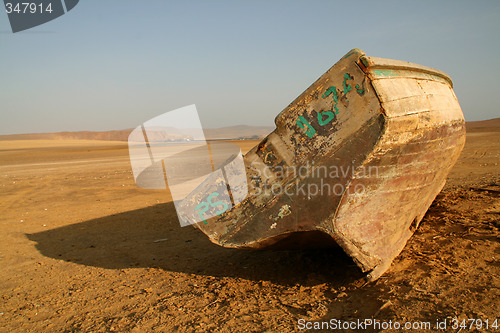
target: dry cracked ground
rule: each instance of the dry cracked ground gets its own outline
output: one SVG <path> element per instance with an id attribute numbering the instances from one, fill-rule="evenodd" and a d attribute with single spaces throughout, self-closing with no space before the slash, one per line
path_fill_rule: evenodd
<path id="1" fill-rule="evenodd" d="M 500 328 L 493 327 L 500 310 L 499 228 L 500 212 L 500 130 L 468 132 L 466 146 L 445 187 L 427 213 L 418 230 L 384 276 L 374 283 L 363 285 L 361 272 L 341 250 L 252 251 L 227 249 L 214 245 L 199 231 L 191 227 L 180 228 L 169 192 L 144 190 L 135 185 L 130 169 L 126 144 L 117 142 L 56 141 L 0 141 L 0 264 L 0 332 L 106 332 L 110 331 L 125 332 L 258 332 L 335 331 L 333 326 L 307 330 L 306 321 L 313 325 L 347 323 L 368 319 L 381 324 L 396 323 L 418 325 L 418 332 L 435 331 L 435 325 L 447 320 L 447 331 L 458 332 L 450 326 L 465 319 L 477 319 L 463 331 L 499 332 Z M 394 328 L 369 326 L 345 328 L 340 331 L 402 331 Z M 256 143 L 250 141 L 240 143 L 246 151 Z"/>

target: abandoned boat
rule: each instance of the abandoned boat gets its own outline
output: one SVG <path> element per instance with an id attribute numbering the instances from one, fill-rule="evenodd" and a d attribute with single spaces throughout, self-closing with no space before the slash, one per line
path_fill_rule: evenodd
<path id="1" fill-rule="evenodd" d="M 448 174 L 456 161 L 465 143 L 465 126 L 463 114 L 452 88 L 452 81 L 446 74 L 438 70 L 407 62 L 365 56 L 361 50 L 355 49 L 348 53 L 298 97 L 275 118 L 276 129 L 243 157 L 245 183 L 243 189 L 225 182 L 237 176 L 232 160 L 220 165 L 225 177 L 210 176 L 182 202 L 182 209 L 202 216 L 195 225 L 215 243 L 225 247 L 258 249 L 340 245 L 366 275 L 368 280 L 375 280 L 383 274 L 414 232 L 431 204 L 444 185 Z M 217 194 L 228 193 L 231 202 L 218 201 Z M 215 208 L 217 212 L 204 218 L 203 212 Z"/>

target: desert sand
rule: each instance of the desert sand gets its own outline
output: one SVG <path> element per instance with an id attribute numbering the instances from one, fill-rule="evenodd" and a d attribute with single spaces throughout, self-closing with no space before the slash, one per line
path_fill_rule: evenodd
<path id="1" fill-rule="evenodd" d="M 341 249 L 280 251 L 255 251 L 226 249 L 213 244 L 195 227 L 180 227 L 168 190 L 145 190 L 136 186 L 131 172 L 126 142 L 49 140 L 13 140 L 0 142 L 0 264 L 0 332 L 132 331 L 193 332 L 301 332 L 299 321 L 360 320 L 372 318 L 388 322 L 430 322 L 434 326 L 437 321 L 448 320 L 448 332 L 453 320 L 474 319 L 489 320 L 490 326 L 500 315 L 500 253 L 499 240 L 500 196 L 500 129 L 490 126 L 469 129 L 465 148 L 446 185 L 429 210 L 419 228 L 385 275 L 375 282 L 365 285 L 361 283 L 363 275 Z M 258 141 L 237 141 L 246 152 Z M 382 330 L 367 327 L 366 332 Z M 498 330 L 482 327 L 485 332 Z M 381 331 L 396 332 L 401 330 L 387 329 Z"/>

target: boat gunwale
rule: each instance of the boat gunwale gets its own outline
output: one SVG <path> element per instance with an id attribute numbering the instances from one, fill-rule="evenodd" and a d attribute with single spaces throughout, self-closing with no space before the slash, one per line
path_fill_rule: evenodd
<path id="1" fill-rule="evenodd" d="M 370 57 L 365 55 L 360 58 L 361 63 L 365 66 L 367 71 L 373 75 L 373 71 L 382 69 L 397 70 L 405 70 L 405 71 L 422 73 L 437 76 L 443 79 L 453 88 L 453 82 L 451 78 L 444 72 L 434 68 L 400 60 L 396 60 L 376 57 Z M 375 79 L 384 79 L 379 77 Z"/>

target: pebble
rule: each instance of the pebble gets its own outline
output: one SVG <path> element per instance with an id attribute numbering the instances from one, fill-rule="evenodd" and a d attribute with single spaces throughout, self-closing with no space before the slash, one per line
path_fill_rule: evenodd
<path id="1" fill-rule="evenodd" d="M 153 241 L 154 243 L 166 241 L 169 239 L 165 238 L 162 238 L 164 239 L 158 239 Z"/>

